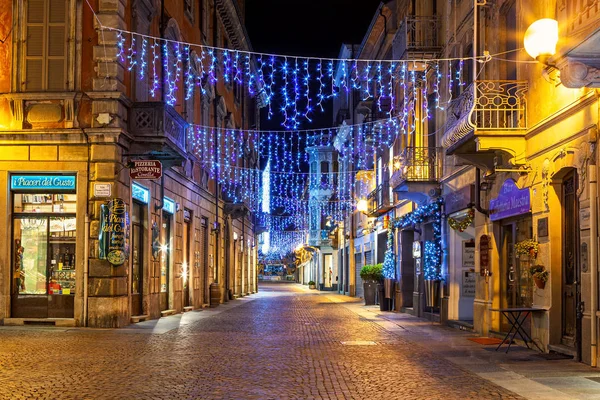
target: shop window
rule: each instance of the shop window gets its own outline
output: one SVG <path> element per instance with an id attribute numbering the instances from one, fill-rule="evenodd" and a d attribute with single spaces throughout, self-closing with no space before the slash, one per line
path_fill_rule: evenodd
<path id="1" fill-rule="evenodd" d="M 76 203 L 76 195 L 72 193 L 18 193 L 12 192 L 12 238 L 11 255 L 12 261 L 11 316 L 16 317 L 47 318 L 72 318 L 74 311 L 74 295 L 76 291 Z M 19 186 L 19 179 L 25 179 L 28 183 L 37 182 L 43 185 L 55 179 L 54 176 L 33 176 L 28 180 L 23 176 L 16 179 L 14 175 L 10 185 L 13 190 Z"/>
<path id="2" fill-rule="evenodd" d="M 68 5 L 67 0 L 30 0 L 25 3 L 25 13 L 24 17 L 25 37 L 23 52 L 23 70 L 22 89 L 26 91 L 62 91 L 67 89 L 67 19 Z"/>

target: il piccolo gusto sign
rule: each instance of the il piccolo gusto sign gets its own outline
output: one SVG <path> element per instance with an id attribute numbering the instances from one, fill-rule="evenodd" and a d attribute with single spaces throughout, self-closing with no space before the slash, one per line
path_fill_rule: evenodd
<path id="1" fill-rule="evenodd" d="M 121 265 L 128 259 L 129 245 L 129 237 L 128 233 L 129 219 L 125 202 L 121 199 L 116 198 L 112 200 L 107 204 L 101 206 L 101 216 L 99 238 L 99 258 L 108 260 L 112 264 L 116 266 Z"/>

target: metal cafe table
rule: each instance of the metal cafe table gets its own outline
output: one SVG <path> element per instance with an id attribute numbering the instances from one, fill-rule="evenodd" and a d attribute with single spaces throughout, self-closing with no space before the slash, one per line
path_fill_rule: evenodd
<path id="1" fill-rule="evenodd" d="M 529 342 L 533 343 L 542 353 L 544 351 L 535 342 L 523 328 L 523 324 L 530 314 L 536 312 L 547 311 L 547 309 L 538 307 L 521 307 L 517 308 L 508 308 L 492 309 L 490 310 L 499 312 L 507 318 L 511 325 L 510 329 L 502 341 L 495 350 L 499 350 L 502 345 L 509 337 L 512 332 L 512 339 L 509 341 L 506 353 L 508 353 L 509 349 L 516 336 L 519 335 L 529 349 Z"/>

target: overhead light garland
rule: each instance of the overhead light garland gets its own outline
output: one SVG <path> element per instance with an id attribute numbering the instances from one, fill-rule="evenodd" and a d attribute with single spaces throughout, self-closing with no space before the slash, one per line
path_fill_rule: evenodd
<path id="1" fill-rule="evenodd" d="M 297 129 L 304 123 L 311 123 L 314 110 L 324 111 L 323 101 L 337 97 L 340 93 L 348 93 L 351 88 L 360 93 L 363 100 L 372 100 L 376 111 L 391 119 L 396 116 L 396 82 L 400 82 L 399 89 L 404 99 L 403 109 L 406 121 L 416 116 L 417 83 L 424 82 L 422 88 L 434 87 L 435 106 L 439 108 L 441 92 L 439 88 L 441 76 L 440 63 L 447 64 L 448 93 L 452 91 L 452 85 L 463 85 L 462 70 L 463 62 L 472 58 L 445 58 L 414 60 L 375 60 L 344 58 L 338 59 L 268 54 L 258 52 L 224 48 L 157 37 L 106 26 L 97 19 L 98 30 L 117 32 L 117 57 L 127 70 L 134 71 L 141 77 L 147 76 L 150 64 L 153 77 L 149 92 L 151 98 L 157 98 L 160 89 L 166 94 L 166 103 L 175 104 L 180 89 L 188 99 L 199 82 L 202 88 L 204 81 L 214 85 L 220 81 L 227 83 L 233 81 L 243 86 L 250 96 L 259 95 L 267 106 L 269 119 L 278 110 L 283 118 L 282 126 L 288 129 Z M 159 53 L 162 57 L 164 75 L 161 89 L 156 68 Z M 428 102 L 423 102 L 423 116 L 428 119 L 430 112 Z M 488 55 L 477 58 L 480 62 L 489 61 Z M 451 62 L 459 62 L 456 71 L 452 71 Z M 415 123 L 401 127 L 412 129 Z M 311 91 L 311 87 L 318 87 L 316 91 Z M 433 79 L 431 86 L 426 83 Z"/>

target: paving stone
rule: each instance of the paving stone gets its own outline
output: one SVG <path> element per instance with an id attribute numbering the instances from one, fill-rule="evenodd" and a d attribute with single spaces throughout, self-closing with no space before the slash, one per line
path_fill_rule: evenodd
<path id="1" fill-rule="evenodd" d="M 158 329 L 129 327 L 123 330 L 59 329 L 40 328 L 14 329 L 6 327 L 0 329 L 0 398 L 33 399 L 55 398 L 66 399 L 415 399 L 519 399 L 517 395 L 457 365 L 426 347 L 421 341 L 417 344 L 344 307 L 341 301 L 331 302 L 326 297 L 313 294 L 296 285 L 271 284 L 263 287 L 263 292 L 231 302 L 212 311 L 192 312 L 162 320 L 170 323 L 153 323 L 168 328 Z"/>

